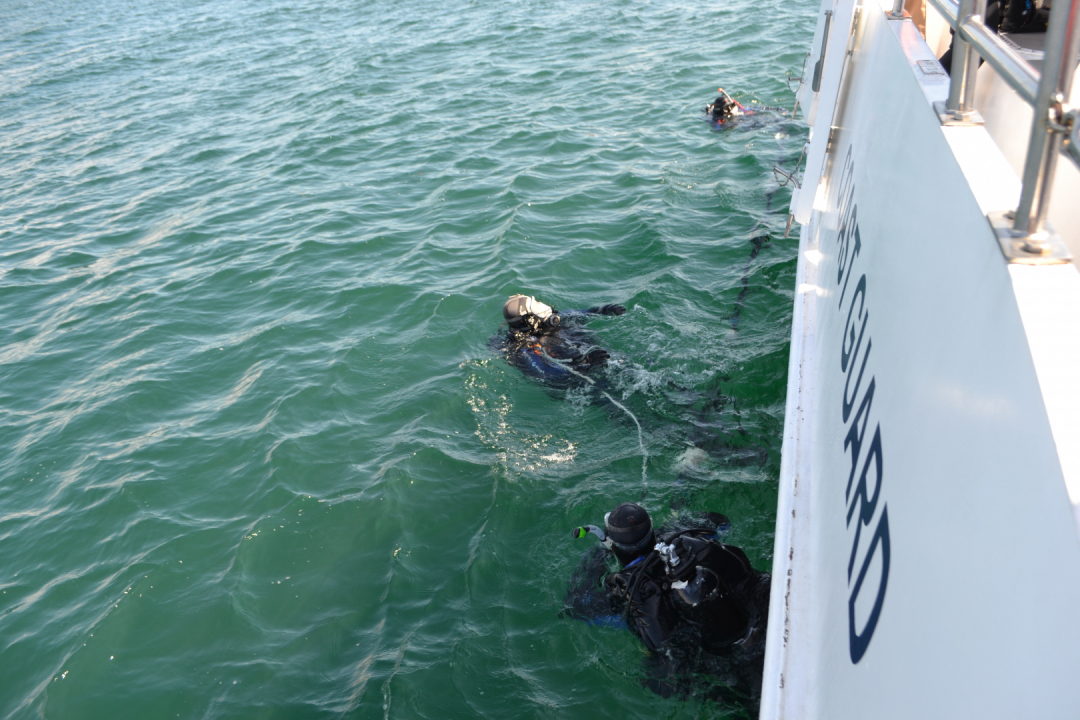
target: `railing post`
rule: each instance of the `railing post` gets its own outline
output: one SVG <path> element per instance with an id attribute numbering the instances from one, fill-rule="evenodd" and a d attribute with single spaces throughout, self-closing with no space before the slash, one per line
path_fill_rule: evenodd
<path id="1" fill-rule="evenodd" d="M 1065 135 L 1063 104 L 1068 102 L 1080 44 L 1080 0 L 1059 0 L 1052 5 L 1048 26 L 1044 60 L 1034 108 L 1034 118 L 1023 175 L 1023 187 L 1013 226 L 1013 237 L 1027 236 L 1021 248 L 1031 254 L 1044 254 L 1050 251 L 1049 237 L 1045 229 L 1045 223 L 1057 160 Z"/>
<path id="2" fill-rule="evenodd" d="M 980 57 L 976 48 L 970 43 L 966 43 L 968 48 L 968 56 L 964 81 L 964 90 L 961 102 L 960 111 L 965 114 L 969 114 L 975 111 L 974 103 L 977 75 L 980 63 Z M 964 25 L 976 20 L 982 22 L 985 16 L 987 0 L 975 0 L 972 7 L 972 14 L 963 20 Z"/>
<path id="3" fill-rule="evenodd" d="M 957 18 L 957 27 L 954 32 L 950 87 L 949 96 L 945 106 L 946 114 L 951 116 L 956 120 L 961 120 L 974 113 L 974 96 L 976 77 L 979 64 L 979 56 L 974 47 L 965 40 L 959 29 L 970 18 L 975 17 L 981 20 L 985 12 L 986 0 L 960 0 Z"/>
<path id="4" fill-rule="evenodd" d="M 889 14 L 890 19 L 903 20 L 904 16 L 904 10 L 905 0 L 894 0 L 893 8 Z"/>

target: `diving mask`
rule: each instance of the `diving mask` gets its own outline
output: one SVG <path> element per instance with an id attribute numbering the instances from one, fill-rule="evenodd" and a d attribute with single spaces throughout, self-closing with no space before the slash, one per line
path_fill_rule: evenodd
<path id="1" fill-rule="evenodd" d="M 553 329 L 559 325 L 559 316 L 553 308 L 537 300 L 533 296 L 513 295 L 504 303 L 503 312 L 504 318 L 512 330 L 519 331 Z"/>

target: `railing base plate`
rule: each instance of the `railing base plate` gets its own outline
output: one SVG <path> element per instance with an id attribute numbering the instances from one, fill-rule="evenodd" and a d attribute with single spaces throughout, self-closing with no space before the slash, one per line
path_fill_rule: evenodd
<path id="1" fill-rule="evenodd" d="M 946 110 L 946 101 L 937 101 L 933 103 L 934 109 L 938 116 L 942 126 L 963 126 L 967 127 L 980 126 L 985 124 L 983 117 L 978 112 L 973 110 L 965 113 L 954 112 Z"/>
<path id="2" fill-rule="evenodd" d="M 1045 251 L 1039 253 L 1024 249 L 1031 241 L 1030 235 L 1017 233 L 1013 228 L 1014 216 L 1012 212 L 999 212 L 988 213 L 987 218 L 993 228 L 1004 256 L 1009 263 L 1038 265 L 1065 264 L 1072 260 L 1072 255 L 1058 234 L 1047 228 L 1045 237 L 1040 240 Z"/>

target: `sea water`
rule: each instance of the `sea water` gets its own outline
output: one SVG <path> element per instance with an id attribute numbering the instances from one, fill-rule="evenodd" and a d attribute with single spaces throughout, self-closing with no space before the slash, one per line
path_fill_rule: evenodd
<path id="1" fill-rule="evenodd" d="M 811 0 L 710 3 L 679 0 L 444 0 L 8 1 L 0 14 L 0 718 L 626 718 L 741 717 L 753 710 L 694 698 L 661 698 L 641 686 L 643 647 L 631 634 L 559 617 L 568 576 L 595 539 L 572 540 L 571 527 L 594 522 L 621 500 L 641 501 L 661 524 L 706 509 L 731 516 L 728 541 L 742 546 L 758 569 L 770 569 L 797 243 L 783 236 L 790 191 L 772 167 L 794 169 L 806 130 L 777 111 L 720 131 L 703 121 L 702 110 L 722 85 L 744 104 L 790 108 L 814 23 Z M 552 391 L 533 383 L 488 350 L 506 296 L 519 291 L 566 309 L 621 302 L 627 314 L 593 319 L 587 327 L 612 356 L 607 388 L 618 407 L 582 390 Z"/>

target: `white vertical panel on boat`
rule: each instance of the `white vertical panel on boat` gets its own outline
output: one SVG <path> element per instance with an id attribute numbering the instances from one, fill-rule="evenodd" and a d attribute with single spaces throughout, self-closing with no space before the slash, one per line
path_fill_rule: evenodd
<path id="1" fill-rule="evenodd" d="M 808 117 L 811 128 L 809 149 L 801 189 L 792 197 L 792 213 L 800 224 L 808 223 L 824 162 L 828 144 L 834 109 L 840 85 L 849 43 L 855 0 L 825 0 L 822 4 L 822 19 L 826 11 L 832 11 L 824 57 L 821 57 L 819 42 L 815 54 L 810 57 L 808 75 L 812 80 L 814 73 L 814 65 L 820 57 L 822 61 L 820 89 L 811 102 L 812 120 Z"/>

